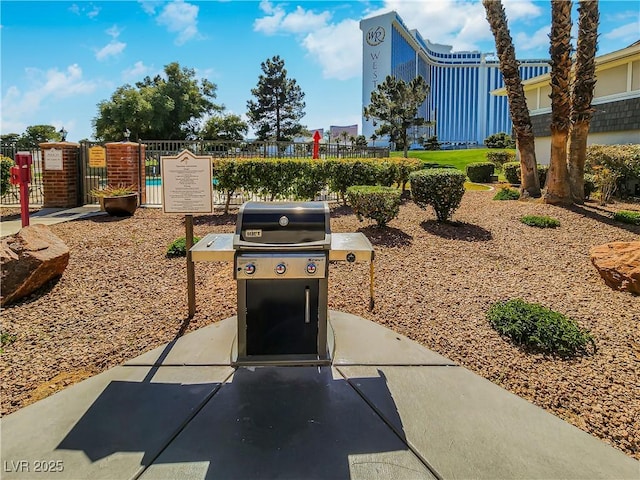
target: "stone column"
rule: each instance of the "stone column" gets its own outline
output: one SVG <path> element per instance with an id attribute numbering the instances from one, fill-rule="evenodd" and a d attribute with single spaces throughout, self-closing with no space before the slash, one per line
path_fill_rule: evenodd
<path id="1" fill-rule="evenodd" d="M 107 173 L 107 183 L 111 186 L 133 186 L 139 194 L 139 202 L 142 206 L 146 201 L 145 164 L 145 145 L 134 142 L 114 142 L 105 144 L 106 151 Z"/>
<path id="2" fill-rule="evenodd" d="M 81 201 L 79 197 L 80 192 L 78 168 L 80 144 L 71 142 L 49 142 L 40 144 L 43 163 L 42 173 L 43 177 L 43 190 L 44 198 L 43 207 L 54 207 L 71 208 L 80 206 Z"/>

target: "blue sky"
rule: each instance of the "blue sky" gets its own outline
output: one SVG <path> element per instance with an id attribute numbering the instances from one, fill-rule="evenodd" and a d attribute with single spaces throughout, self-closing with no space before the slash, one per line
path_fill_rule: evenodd
<path id="1" fill-rule="evenodd" d="M 334 1 L 202 1 L 186 0 L 164 1 L 22 1 L 2 0 L 0 4 L 1 76 L 0 133 L 22 133 L 28 125 L 49 124 L 68 130 L 68 140 L 75 141 L 93 137 L 91 121 L 97 114 L 97 103 L 109 98 L 117 87 L 161 72 L 166 64 L 176 61 L 217 85 L 217 101 L 230 112 L 245 116 L 247 102 L 261 72 L 260 63 L 277 54 L 283 58 L 290 77 L 295 78 L 306 95 L 306 115 L 301 122 L 311 129 L 361 123 L 361 33 L 358 25 L 361 18 L 396 10 L 410 29 L 416 28 L 431 42 L 453 45 L 455 51 L 473 49 L 491 53 L 495 49 L 480 1 L 442 0 Z M 547 57 L 550 8 L 549 1 L 504 0 L 517 55 L 522 58 Z M 601 1 L 599 55 L 627 46 L 640 38 L 640 0 Z"/>

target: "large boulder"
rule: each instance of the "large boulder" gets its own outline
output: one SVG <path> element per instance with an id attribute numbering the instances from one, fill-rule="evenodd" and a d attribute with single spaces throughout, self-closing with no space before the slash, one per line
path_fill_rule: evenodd
<path id="1" fill-rule="evenodd" d="M 592 262 L 597 269 L 607 285 L 614 289 L 623 291 L 626 290 L 636 295 L 640 295 L 640 241 L 633 241 L 629 242 L 613 242 L 593 247 L 590 251 L 590 257 Z"/>
<path id="2" fill-rule="evenodd" d="M 63 241 L 52 233 L 49 228 L 44 225 L 34 225 L 22 228 L 16 235 L 3 238 L 0 246 L 1 288 L 0 305 L 5 305 L 28 295 L 39 288 L 52 279 L 62 275 L 69 261 L 69 249 Z"/>

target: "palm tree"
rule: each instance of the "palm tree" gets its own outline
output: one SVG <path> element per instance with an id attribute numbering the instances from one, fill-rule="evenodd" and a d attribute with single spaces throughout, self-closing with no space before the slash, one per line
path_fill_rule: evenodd
<path id="1" fill-rule="evenodd" d="M 571 90 L 572 101 L 571 116 L 571 127 L 568 150 L 569 149 L 568 166 L 571 195 L 574 202 L 580 204 L 584 203 L 584 167 L 586 154 L 587 140 L 592 113 L 591 103 L 596 82 L 595 75 L 595 53 L 596 55 L 599 18 L 598 0 L 581 0 L 579 4 L 579 17 L 578 36 L 574 72 L 574 78 Z"/>
<path id="2" fill-rule="evenodd" d="M 545 203 L 556 204 L 563 204 L 572 203 L 569 181 L 567 162 L 567 142 L 569 137 L 571 105 L 570 80 L 571 70 L 571 16 L 572 2 L 565 0 L 551 0 L 552 14 L 550 45 L 551 71 L 550 75 L 551 85 L 551 106 L 552 110 L 550 126 L 551 134 L 551 146 L 550 165 L 547 177 L 544 199 Z"/>
<path id="3" fill-rule="evenodd" d="M 510 34 L 504 9 L 501 0 L 482 0 L 485 9 L 488 21 L 495 39 L 497 52 L 509 102 L 509 108 L 516 136 L 517 148 L 520 156 L 521 172 L 521 198 L 540 197 L 541 193 L 537 169 L 535 151 L 535 141 L 531 122 L 514 49 L 512 38 Z"/>

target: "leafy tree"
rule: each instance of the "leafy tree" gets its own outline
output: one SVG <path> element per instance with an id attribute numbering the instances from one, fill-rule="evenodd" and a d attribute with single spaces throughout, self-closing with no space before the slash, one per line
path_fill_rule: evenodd
<path id="1" fill-rule="evenodd" d="M 163 75 L 158 75 L 153 78 L 146 77 L 134 86 L 126 84 L 117 88 L 111 98 L 98 103 L 98 115 L 93 121 L 96 138 L 103 140 L 122 140 L 124 131 L 128 129 L 131 133 L 131 138 L 183 139 L 196 137 L 201 119 L 208 115 L 221 111 L 223 107 L 212 103 L 216 96 L 216 85 L 205 79 L 198 81 L 195 77 L 195 71 L 186 67 L 182 68 L 176 61 L 165 66 Z"/>
<path id="2" fill-rule="evenodd" d="M 284 65 L 284 61 L 278 55 L 261 63 L 261 68 L 263 72 L 259 77 L 257 87 L 250 90 L 256 100 L 248 100 L 247 105 L 249 122 L 254 128 L 259 140 L 267 140 L 286 141 L 299 134 L 306 128 L 298 122 L 305 116 L 304 110 L 306 106 L 304 99 L 305 95 L 295 80 L 287 77 L 287 71 Z"/>
<path id="3" fill-rule="evenodd" d="M 60 134 L 53 125 L 35 125 L 31 126 L 28 126 L 25 131 L 20 137 L 17 142 L 17 149 L 24 149 L 37 148 L 39 144 L 51 141 L 61 141 L 61 136 Z"/>
<path id="4" fill-rule="evenodd" d="M 367 141 L 365 136 L 363 135 L 358 135 L 355 139 L 355 145 L 361 147 L 367 147 Z"/>
<path id="5" fill-rule="evenodd" d="M 16 133 L 11 133 L 7 134 L 4 134 L 0 135 L 0 141 L 3 143 L 13 143 L 18 141 L 20 137 L 20 135 Z"/>
<path id="6" fill-rule="evenodd" d="M 243 140 L 248 131 L 248 127 L 247 123 L 243 121 L 239 115 L 231 114 L 224 114 L 220 115 L 215 115 L 209 118 L 200 132 L 199 137 L 204 140 L 215 140 L 233 142 L 238 142 Z"/>
<path id="7" fill-rule="evenodd" d="M 537 172 L 537 165 L 535 151 L 535 140 L 532 125 L 519 71 L 519 64 L 516 57 L 512 39 L 509 30 L 506 16 L 501 0 L 481 0 L 486 12 L 486 16 L 495 40 L 497 53 L 507 93 L 510 113 L 516 137 L 517 147 L 520 155 L 521 171 L 521 198 L 541 196 L 540 184 Z"/>
<path id="8" fill-rule="evenodd" d="M 429 87 L 421 76 L 416 77 L 408 83 L 389 75 L 371 94 L 370 104 L 364 108 L 364 115 L 367 120 L 374 118 L 380 125 L 374 132 L 379 135 L 389 135 L 392 142 L 402 145 L 405 157 L 407 157 L 408 137 L 408 128 L 415 125 L 425 125 L 425 119 L 417 118 L 418 108 L 425 100 L 429 92 Z"/>

